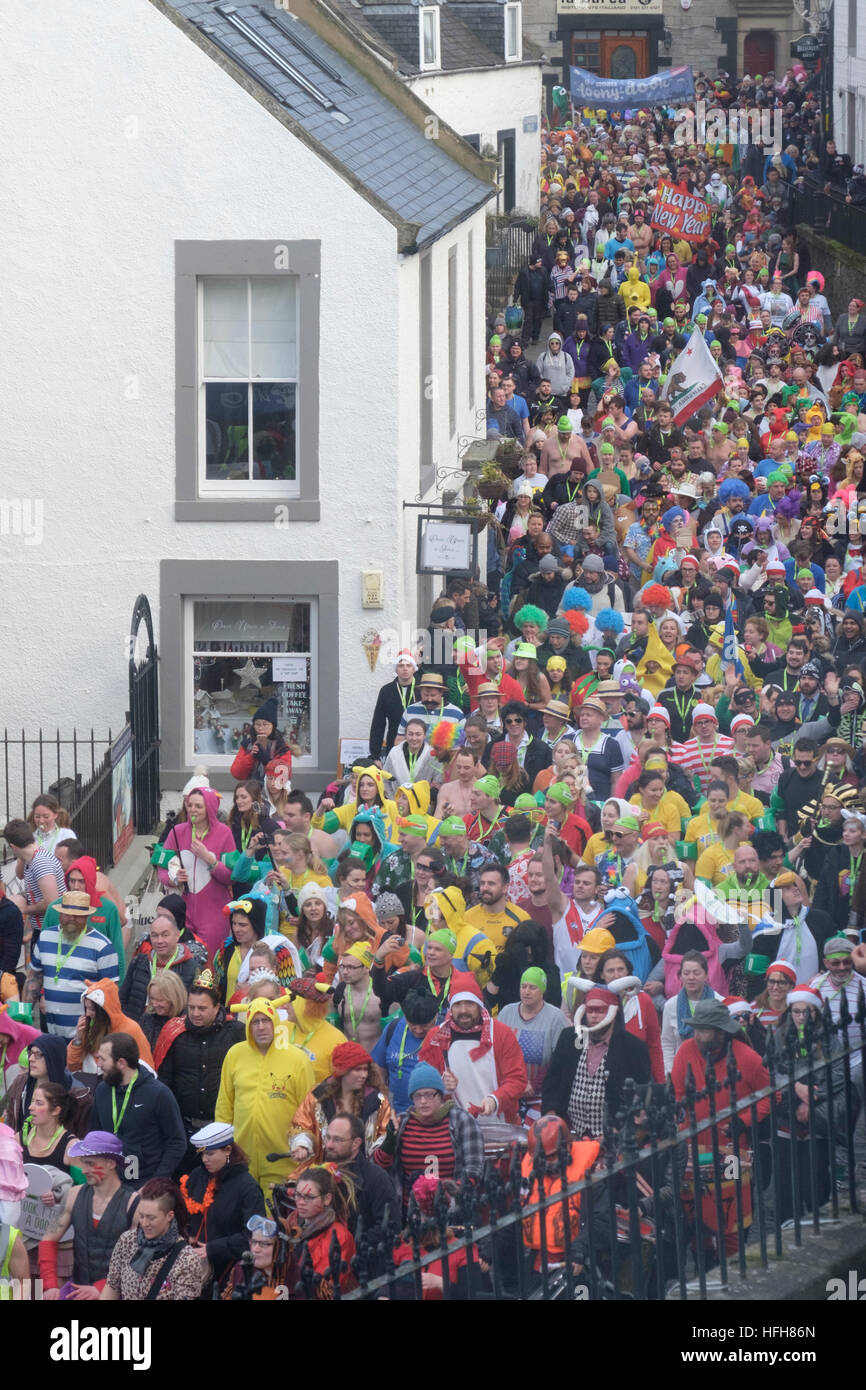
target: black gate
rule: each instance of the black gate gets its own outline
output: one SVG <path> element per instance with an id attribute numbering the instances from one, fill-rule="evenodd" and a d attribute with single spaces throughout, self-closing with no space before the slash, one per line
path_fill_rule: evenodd
<path id="1" fill-rule="evenodd" d="M 129 644 L 129 688 L 130 718 L 133 735 L 133 795 L 135 828 L 138 834 L 151 834 L 158 824 L 160 809 L 159 752 L 158 656 L 154 638 L 151 612 L 148 598 L 142 594 L 137 598 L 133 612 Z"/>

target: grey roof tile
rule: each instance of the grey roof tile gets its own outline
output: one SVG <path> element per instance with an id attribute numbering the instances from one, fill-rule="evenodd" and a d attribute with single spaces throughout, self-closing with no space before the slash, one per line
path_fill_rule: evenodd
<path id="1" fill-rule="evenodd" d="M 447 225 L 481 205 L 493 190 L 450 157 L 340 54 L 298 20 L 285 30 L 270 21 L 268 4 L 236 3 L 235 14 L 273 51 L 351 119 L 343 125 L 280 66 L 212 7 L 215 0 L 168 0 L 175 10 L 200 29 L 206 25 L 228 54 L 240 59 L 269 93 L 282 102 L 327 154 L 340 161 L 376 196 L 404 220 L 421 223 L 419 242 L 433 238 Z M 400 71 L 417 70 L 418 10 L 401 13 L 405 0 L 388 14 L 365 16 L 345 0 L 332 0 L 342 17 L 375 42 L 383 29 L 398 39 L 409 57 L 399 59 Z M 484 44 L 452 12 L 446 20 L 447 7 L 442 9 L 444 59 L 446 27 L 455 37 L 448 52 L 482 52 Z M 293 42 L 293 33 L 305 46 L 307 53 Z"/>

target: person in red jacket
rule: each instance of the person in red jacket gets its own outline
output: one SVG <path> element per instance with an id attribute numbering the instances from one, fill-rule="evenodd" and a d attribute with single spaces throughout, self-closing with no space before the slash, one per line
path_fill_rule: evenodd
<path id="1" fill-rule="evenodd" d="M 720 999 L 699 1000 L 692 1013 L 693 1037 L 686 1039 L 678 1049 L 670 1074 L 677 1099 L 685 1100 L 689 1066 L 699 1093 L 705 1090 L 707 1075 L 712 1068 L 716 1080 L 715 1107 L 717 1113 L 770 1085 L 770 1076 L 759 1056 L 742 1038 L 739 1019 L 732 1016 Z M 745 1105 L 739 1117 L 731 1117 L 718 1123 L 718 1140 L 724 1169 L 726 1156 L 738 1151 L 742 1157 L 748 1148 L 752 1108 Z M 722 1234 L 726 1253 L 734 1253 L 738 1247 L 736 1180 L 723 1180 L 721 1198 L 725 1228 Z M 701 1204 L 704 1229 L 707 1234 L 718 1234 L 718 1214 L 711 1182 Z M 709 1099 L 697 1100 L 693 1116 L 687 1109 L 684 1127 L 709 1119 Z M 751 1187 L 748 1181 L 741 1182 L 744 1229 L 751 1224 Z M 766 1095 L 756 1106 L 758 1123 L 765 1120 L 770 1112 L 770 1099 Z M 698 1151 L 707 1152 L 712 1148 L 711 1130 L 705 1129 L 698 1137 Z M 737 1077 L 732 1098 L 729 1080 L 729 1052 L 733 1053 Z M 689 1208 L 689 1195 L 684 1192 L 684 1207 Z"/>
<path id="2" fill-rule="evenodd" d="M 447 1093 L 454 1096 L 458 1104 L 472 1116 L 497 1116 L 513 1125 L 519 1123 L 518 1103 L 526 1090 L 528 1082 L 522 1051 L 514 1033 L 509 1027 L 492 1019 L 476 992 L 466 989 L 453 994 L 448 1012 L 441 1025 L 428 1034 L 418 1055 L 420 1061 L 430 1063 L 443 1077 Z"/>
<path id="3" fill-rule="evenodd" d="M 298 749 L 291 747 L 277 727 L 278 707 L 276 697 L 270 697 L 255 713 L 253 719 L 253 736 L 245 736 L 230 768 L 231 775 L 238 781 L 254 780 L 264 784 L 268 764 L 273 760 L 297 753 Z M 289 777 L 291 777 L 291 761 L 289 761 Z"/>

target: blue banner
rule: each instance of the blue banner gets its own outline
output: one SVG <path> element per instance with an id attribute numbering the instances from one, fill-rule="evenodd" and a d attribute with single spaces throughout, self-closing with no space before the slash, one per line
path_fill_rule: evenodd
<path id="1" fill-rule="evenodd" d="M 578 67 L 570 67 L 571 98 L 575 106 L 598 108 L 605 110 L 653 106 L 692 100 L 694 96 L 694 76 L 690 65 L 668 69 L 650 77 L 639 79 L 605 79 Z"/>

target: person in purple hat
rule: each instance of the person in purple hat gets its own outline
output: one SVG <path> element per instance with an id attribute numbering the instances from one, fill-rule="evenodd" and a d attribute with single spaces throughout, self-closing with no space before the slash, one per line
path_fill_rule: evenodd
<path id="1" fill-rule="evenodd" d="M 85 1176 L 85 1185 L 71 1187 L 66 1193 L 60 1220 L 51 1233 L 40 1241 L 38 1249 L 39 1272 L 46 1300 L 95 1301 L 99 1299 L 108 1271 L 111 1255 L 118 1238 L 129 1228 L 135 1196 L 131 1187 L 126 1184 L 123 1145 L 119 1136 L 107 1131 L 92 1130 L 68 1149 L 68 1157 L 76 1161 Z M 58 1271 L 58 1245 L 71 1226 L 73 1234 L 73 1260 L 72 1279 L 61 1286 Z"/>

